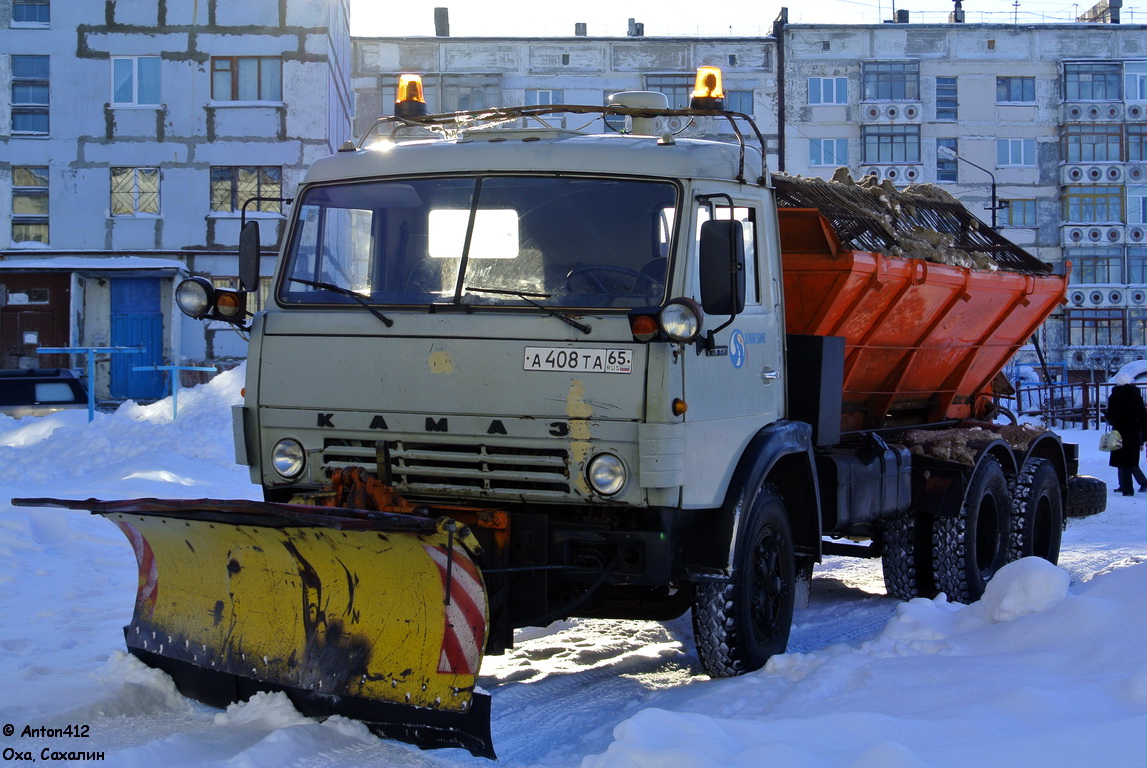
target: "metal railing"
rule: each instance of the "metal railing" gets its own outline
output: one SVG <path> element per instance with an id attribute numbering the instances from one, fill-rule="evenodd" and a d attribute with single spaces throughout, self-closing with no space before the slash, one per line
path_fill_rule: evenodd
<path id="1" fill-rule="evenodd" d="M 1113 384 L 1109 382 L 1045 383 L 1026 385 L 1017 385 L 1015 395 L 997 398 L 999 404 L 1013 412 L 1018 417 L 1036 417 L 1051 427 L 1065 428 L 1100 429 L 1104 427 L 1103 414 Z"/>

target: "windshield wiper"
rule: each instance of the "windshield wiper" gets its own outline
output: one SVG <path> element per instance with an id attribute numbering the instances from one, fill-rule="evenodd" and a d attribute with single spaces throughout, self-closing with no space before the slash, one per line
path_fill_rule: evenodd
<path id="1" fill-rule="evenodd" d="M 545 293 L 523 292 L 510 290 L 483 288 L 467 286 L 464 290 L 468 292 L 514 296 L 541 310 L 547 314 L 554 317 L 586 334 L 592 333 L 591 327 L 574 319 L 567 315 L 560 313 L 533 300 L 533 298 L 549 299 L 552 295 Z"/>
<path id="2" fill-rule="evenodd" d="M 363 306 L 373 315 L 381 321 L 388 328 L 393 325 L 393 321 L 384 315 L 369 303 L 368 297 L 343 287 L 329 283 L 309 280 L 293 277 L 289 277 L 287 281 L 298 283 L 344 295 L 353 299 Z"/>

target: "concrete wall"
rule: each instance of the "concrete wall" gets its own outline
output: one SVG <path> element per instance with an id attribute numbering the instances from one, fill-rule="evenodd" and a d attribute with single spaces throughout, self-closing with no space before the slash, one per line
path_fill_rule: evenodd
<path id="1" fill-rule="evenodd" d="M 10 27 L 11 0 L 0 0 L 0 177 L 0 258 L 15 258 L 30 250 L 40 259 L 55 254 L 157 255 L 182 260 L 191 272 L 230 277 L 236 274 L 234 251 L 238 241 L 240 213 L 210 211 L 210 167 L 215 166 L 270 166 L 282 168 L 282 194 L 292 196 L 307 167 L 317 158 L 333 152 L 351 135 L 349 0 L 166 0 L 157 4 L 127 0 L 79 0 L 51 4 L 51 23 L 45 28 Z M 46 137 L 11 136 L 10 54 L 48 54 L 50 58 L 50 134 Z M 282 58 L 282 99 L 275 101 L 245 102 L 211 100 L 211 56 L 269 56 Z M 50 244 L 46 247 L 11 247 L 11 166 L 48 166 L 50 175 Z M 160 56 L 160 104 L 156 106 L 112 106 L 112 56 Z M 110 171 L 111 167 L 159 167 L 160 177 L 160 215 L 111 216 Z M 200 359 L 210 352 L 206 330 L 178 332 L 173 324 L 169 334 L 175 361 Z M 263 240 L 266 247 L 276 244 L 286 218 L 282 214 L 254 213 L 264 221 Z M 228 344 L 226 354 L 242 357 L 246 349 Z"/>
<path id="2" fill-rule="evenodd" d="M 1147 27 L 1142 25 L 1076 24 L 1000 25 L 970 24 L 891 24 L 850 26 L 803 24 L 784 26 L 780 43 L 772 37 L 694 39 L 672 38 L 362 38 L 355 41 L 356 134 L 362 135 L 379 115 L 391 113 L 395 75 L 406 71 L 424 74 L 430 111 L 451 111 L 443 89 L 461 84 L 484 85 L 502 107 L 523 104 L 527 88 L 563 89 L 566 103 L 600 104 L 610 92 L 649 88 L 647 75 L 690 74 L 701 63 L 722 66 L 726 90 L 753 90 L 755 119 L 767 137 L 771 170 L 779 167 L 778 130 L 784 130 L 784 168 L 788 173 L 829 177 L 836 167 L 809 165 L 810 139 L 847 139 L 849 171 L 857 178 L 868 172 L 898 174 L 897 183 L 938 183 L 987 223 L 994 175 L 998 200 L 1035 200 L 1037 221 L 1031 226 L 1005 228 L 1003 234 L 1061 270 L 1065 268 L 1064 186 L 1060 142 L 1065 117 L 1060 74 L 1065 60 L 1147 60 Z M 911 104 L 864 100 L 862 78 L 864 61 L 918 61 L 920 94 Z M 920 127 L 920 161 L 913 164 L 863 163 L 862 127 L 900 123 Z M 849 96 L 845 105 L 810 105 L 807 80 L 812 77 L 846 77 Z M 997 166 L 997 139 L 1031 138 L 1036 147 L 1034 167 Z M 1036 101 L 1028 106 L 996 102 L 997 76 L 1033 77 Z M 937 181 L 937 141 L 952 138 L 958 142 L 957 182 Z M 957 120 L 937 120 L 937 77 L 957 79 Z M 1052 358 L 1067 359 L 1066 315 L 1058 312 L 1045 328 L 1045 343 Z M 1119 284 L 1104 296 L 1119 295 L 1122 302 L 1103 307 L 1131 311 L 1128 296 L 1140 295 Z M 778 82 L 784 86 L 784 125 L 780 127 Z M 785 72 L 777 73 L 778 53 L 783 53 Z M 1147 344 L 1136 353 L 1147 357 Z"/>
<path id="3" fill-rule="evenodd" d="M 356 38 L 353 82 L 356 104 L 355 134 L 361 137 L 379 116 L 393 114 L 392 96 L 397 74 L 409 72 L 423 74 L 430 111 L 450 111 L 452 107 L 443 96 L 443 88 L 460 83 L 491 83 L 499 103 L 485 106 L 518 106 L 525 103 L 526 89 L 554 89 L 563 91 L 564 103 L 600 105 L 614 92 L 646 89 L 646 75 L 691 75 L 699 65 L 719 65 L 723 69 L 725 90 L 753 91 L 753 114 L 767 141 L 770 153 L 776 155 L 777 107 L 776 45 L 772 38 L 681 39 L 677 38 L 571 38 L 531 39 L 509 38 Z M 587 125 L 587 130 L 606 130 L 600 122 L 581 117 L 569 119 L 567 127 Z M 776 167 L 775 156 L 769 165 Z"/>

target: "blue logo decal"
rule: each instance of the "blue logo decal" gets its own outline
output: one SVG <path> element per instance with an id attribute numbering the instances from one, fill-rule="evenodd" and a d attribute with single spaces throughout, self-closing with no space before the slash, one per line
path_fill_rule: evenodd
<path id="1" fill-rule="evenodd" d="M 729 358 L 734 368 L 739 369 L 744 365 L 747 355 L 746 341 L 744 335 L 739 329 L 735 329 L 730 337 L 729 352 Z"/>

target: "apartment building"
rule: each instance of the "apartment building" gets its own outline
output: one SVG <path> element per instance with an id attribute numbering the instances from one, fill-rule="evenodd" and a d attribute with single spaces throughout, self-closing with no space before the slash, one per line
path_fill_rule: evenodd
<path id="1" fill-rule="evenodd" d="M 786 24 L 783 12 L 767 38 L 566 37 L 541 39 L 428 37 L 355 39 L 354 80 L 357 136 L 392 105 L 397 73 L 424 73 L 430 111 L 536 103 L 601 103 L 618 90 L 663 90 L 674 105 L 683 105 L 697 65 L 722 66 L 731 109 L 752 114 L 766 137 L 769 168 L 827 178 L 843 165 L 856 178 L 872 173 L 901 184 L 935 183 L 963 201 L 976 214 L 1043 259 L 1071 272 L 1069 303 L 1046 324 L 1039 338 L 1045 357 L 1062 369 L 1082 371 L 1147 356 L 1147 244 L 1145 228 L 1147 141 L 1147 26 L 1112 24 L 914 24 L 901 12 L 894 23 L 855 26 Z M 693 135 L 708 135 L 713 123 L 690 126 Z M 1035 361 L 1035 345 L 1024 351 L 1024 359 Z"/>
<path id="2" fill-rule="evenodd" d="M 260 220 L 269 250 L 283 230 L 284 204 L 312 160 L 332 152 L 351 135 L 349 0 L 168 0 L 159 3 L 95 0 L 0 0 L 0 295 L 0 367 L 81 366 L 83 356 L 37 354 L 39 347 L 144 347 L 141 354 L 101 354 L 95 385 L 99 397 L 145 399 L 163 395 L 163 373 L 133 370 L 136 366 L 237 360 L 246 355 L 246 342 L 232 331 L 185 319 L 173 306 L 173 285 L 187 273 L 209 275 L 220 285 L 232 284 L 237 273 L 236 250 L 244 202 L 256 196 L 245 215 Z M 268 250 L 262 274 L 270 274 L 274 256 Z"/>
<path id="3" fill-rule="evenodd" d="M 308 164 L 390 112 L 398 73 L 422 73 L 431 112 L 521 104 L 602 103 L 619 90 L 657 90 L 684 107 L 697 65 L 722 66 L 729 109 L 753 115 L 764 136 L 769 169 L 828 178 L 842 165 L 856 178 L 872 173 L 899 183 L 939 184 L 1037 256 L 1072 272 L 1068 301 L 1039 334 L 1047 360 L 1081 371 L 1147 355 L 1147 52 L 1145 26 L 1108 23 L 1040 24 L 915 24 L 902 12 L 895 23 L 856 26 L 787 24 L 783 13 L 763 37 L 646 37 L 636 23 L 627 37 L 588 37 L 583 27 L 554 38 L 404 37 L 349 39 L 347 0 L 172 0 L 152 5 L 115 0 L 0 0 L 0 343 L 0 366 L 81 364 L 81 359 L 36 355 L 38 346 L 147 346 L 148 354 L 101 365 L 100 396 L 145 398 L 160 387 L 157 376 L 128 370 L 142 362 L 201 362 L 242 358 L 246 343 L 230 330 L 185 320 L 172 308 L 171 287 L 184 273 L 208 274 L 222 285 L 235 281 L 235 253 L 243 200 L 290 196 Z M 284 222 L 283 203 L 265 199 L 246 208 L 264 226 L 265 276 Z M 686 135 L 720 136 L 723 120 L 668 126 Z M 608 131 L 618 127 L 571 113 L 556 120 L 564 127 Z"/>
<path id="4" fill-rule="evenodd" d="M 1009 238 L 1070 273 L 1069 303 L 1047 322 L 1041 335 L 1047 357 L 1062 368 L 1081 372 L 1117 367 L 1121 362 L 1147 357 L 1147 52 L 1145 26 L 1108 24 L 985 25 L 952 23 L 939 25 L 894 24 L 866 26 L 794 25 L 785 28 L 786 156 L 788 171 L 821 176 L 845 165 L 856 175 L 873 173 L 901 184 L 927 182 L 945 187 L 988 223 L 995 222 Z M 1023 358 L 1034 363 L 1034 347 Z"/>
<path id="5" fill-rule="evenodd" d="M 753 115 L 765 136 L 774 169 L 778 144 L 777 123 L 778 84 L 776 46 L 772 38 L 655 38 L 649 37 L 601 38 L 573 35 L 567 38 L 356 38 L 353 83 L 356 105 L 355 134 L 361 137 L 381 114 L 392 114 L 398 73 L 411 72 L 422 74 L 428 108 L 433 113 L 501 106 L 570 104 L 605 104 L 609 96 L 620 91 L 651 90 L 667 94 L 671 107 L 687 108 L 697 66 L 716 63 L 722 66 L 727 109 Z M 563 127 L 607 132 L 615 127 L 583 115 L 567 115 L 556 122 Z M 670 128 L 688 135 L 719 135 L 726 121 L 672 124 Z"/>

